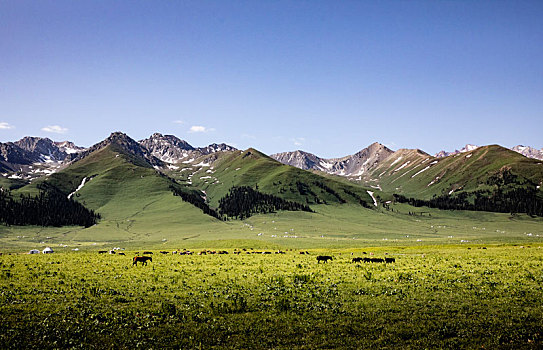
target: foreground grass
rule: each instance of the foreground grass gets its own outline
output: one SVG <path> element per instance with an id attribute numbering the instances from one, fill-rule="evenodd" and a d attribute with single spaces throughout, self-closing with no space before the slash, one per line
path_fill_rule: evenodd
<path id="1" fill-rule="evenodd" d="M 370 348 L 542 348 L 543 298 L 543 249 L 514 246 L 465 247 L 443 246 L 421 247 L 383 247 L 365 250 L 377 257 L 389 256 L 397 258 L 395 264 L 351 264 L 351 256 L 364 256 L 362 250 L 312 250 L 310 255 L 302 255 L 297 251 L 270 255 L 242 254 L 187 256 L 155 254 L 148 266 L 131 267 L 131 256 L 105 255 L 89 252 L 67 253 L 47 255 L 0 255 L 0 347 L 9 348 L 181 348 Z M 333 254 L 334 260 L 327 264 L 316 264 L 316 254 Z"/>

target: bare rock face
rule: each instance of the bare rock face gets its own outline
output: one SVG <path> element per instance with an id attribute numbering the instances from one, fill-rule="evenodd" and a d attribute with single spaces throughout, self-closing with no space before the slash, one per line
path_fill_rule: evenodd
<path id="1" fill-rule="evenodd" d="M 237 149 L 224 143 L 218 144 L 214 143 L 210 145 L 209 146 L 197 148 L 198 151 L 205 155 L 218 152 L 233 151 L 237 150 Z"/>
<path id="2" fill-rule="evenodd" d="M 512 150 L 525 156 L 529 158 L 537 159 L 539 160 L 543 160 L 543 149 L 539 150 L 535 148 L 528 146 L 518 145 L 511 148 Z M 468 144 L 460 150 L 451 151 L 453 152 L 448 152 L 443 150 L 437 153 L 434 157 L 440 158 L 467 152 L 474 150 L 478 148 L 478 146 Z"/>
<path id="3" fill-rule="evenodd" d="M 175 163 L 187 157 L 195 148 L 185 141 L 178 138 L 172 135 L 163 135 L 159 133 L 155 133 L 148 138 L 140 141 L 138 143 L 151 152 L 152 155 L 161 160 L 168 163 Z"/>
<path id="4" fill-rule="evenodd" d="M 383 145 L 376 142 L 353 155 L 350 155 L 342 158 L 328 159 L 321 158 L 311 153 L 301 151 L 285 152 L 271 155 L 271 157 L 285 164 L 294 166 L 306 170 L 319 170 L 331 174 L 352 177 L 361 176 L 375 167 L 394 152 Z"/>
<path id="5" fill-rule="evenodd" d="M 67 141 L 61 142 L 54 142 L 48 138 L 32 137 L 25 137 L 15 142 L 0 143 L 0 167 L 5 176 L 11 176 L 14 178 L 30 180 L 37 177 L 55 172 L 71 160 L 70 154 L 75 154 L 85 149 L 75 145 L 71 142 Z M 10 172 L 15 172 L 15 175 L 9 175 Z"/>
<path id="6" fill-rule="evenodd" d="M 539 160 L 543 160 L 543 149 L 539 150 L 529 146 L 518 145 L 514 147 L 511 149 L 529 158 L 537 159 Z"/>
<path id="7" fill-rule="evenodd" d="M 15 144 L 24 150 L 28 152 L 33 153 L 38 156 L 40 160 L 45 161 L 62 161 L 67 157 L 67 153 L 60 149 L 53 141 L 48 138 L 30 137 L 25 137 L 20 140 L 15 142 Z"/>
<path id="8" fill-rule="evenodd" d="M 322 171 L 324 169 L 321 161 L 324 165 L 325 160 L 313 154 L 299 150 L 295 150 L 297 151 L 272 154 L 270 157 L 284 164 L 290 165 L 304 170 L 309 170 L 313 169 Z"/>
<path id="9" fill-rule="evenodd" d="M 470 144 L 466 144 L 462 149 L 449 152 L 443 150 L 439 152 L 435 155 L 436 158 L 440 158 L 458 154 L 461 153 L 465 153 L 477 149 L 479 146 L 474 145 Z"/>
<path id="10" fill-rule="evenodd" d="M 139 143 L 150 151 L 152 155 L 166 163 L 177 163 L 189 159 L 195 159 L 203 155 L 206 155 L 218 152 L 233 151 L 237 149 L 224 143 L 218 144 L 214 143 L 206 147 L 195 148 L 185 141 L 178 138 L 172 135 L 163 135 L 159 133 L 155 133 L 148 138 L 143 140 L 140 140 Z"/>
<path id="11" fill-rule="evenodd" d="M 54 142 L 54 145 L 62 152 L 69 154 L 77 153 L 85 150 L 85 148 L 84 147 L 80 147 L 69 141 L 62 141 L 60 142 Z"/>
<path id="12" fill-rule="evenodd" d="M 29 165 L 39 160 L 39 156 L 31 152 L 25 150 L 21 148 L 14 143 L 10 142 L 5 143 L 0 143 L 0 159 L 8 168 L 12 167 L 9 165 Z"/>

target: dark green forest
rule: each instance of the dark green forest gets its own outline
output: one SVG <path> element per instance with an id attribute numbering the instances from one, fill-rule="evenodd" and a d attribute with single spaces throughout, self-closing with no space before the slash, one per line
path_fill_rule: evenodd
<path id="1" fill-rule="evenodd" d="M 265 194 L 246 186 L 240 187 L 233 187 L 226 196 L 220 199 L 219 204 L 219 213 L 227 217 L 243 219 L 249 217 L 253 214 L 258 213 L 264 214 L 274 212 L 278 210 L 301 211 L 313 212 L 309 206 L 295 202 L 286 200 L 276 196 Z"/>
<path id="2" fill-rule="evenodd" d="M 216 218 L 222 220 L 222 217 L 216 211 L 209 207 L 202 196 L 198 194 L 193 191 L 184 191 L 174 186 L 170 186 L 170 190 L 173 192 L 174 196 L 179 196 L 184 201 L 190 203 L 195 206 L 199 208 L 206 214 Z"/>
<path id="3" fill-rule="evenodd" d="M 86 208 L 81 204 L 71 199 L 59 191 L 50 190 L 43 190 L 37 195 L 33 197 L 29 195 L 21 195 L 17 198 L 14 198 L 9 191 L 5 190 L 0 191 L 0 222 L 6 225 L 28 225 L 51 226 L 59 227 L 66 225 L 75 225 L 89 227 L 97 223 L 100 218 L 100 215 Z"/>

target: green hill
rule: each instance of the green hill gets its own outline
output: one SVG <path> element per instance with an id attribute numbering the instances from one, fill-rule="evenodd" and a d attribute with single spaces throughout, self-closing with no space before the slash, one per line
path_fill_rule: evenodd
<path id="1" fill-rule="evenodd" d="M 417 150 L 400 150 L 379 165 L 373 173 L 373 180 L 386 192 L 393 193 L 396 200 L 418 206 L 427 206 L 444 209 L 476 210 L 517 213 L 526 213 L 539 216 L 543 215 L 543 193 L 541 186 L 543 179 L 543 165 L 541 161 L 527 158 L 515 152 L 496 145 L 492 145 L 478 148 L 472 151 L 437 159 Z"/>
<path id="2" fill-rule="evenodd" d="M 98 225 L 85 231 L 90 240 L 94 233 L 107 232 L 108 239 L 130 235 L 140 236 L 151 232 L 158 233 L 168 231 L 179 233 L 190 232 L 187 227 L 222 222 L 204 214 L 201 210 L 173 195 L 170 186 L 176 182 L 157 171 L 142 159 L 135 156 L 114 145 L 109 145 L 93 152 L 59 172 L 19 189 L 15 193 L 32 194 L 38 193 L 38 188 L 52 188 L 66 195 L 72 194 L 74 199 L 101 215 L 102 219 Z"/>
<path id="3" fill-rule="evenodd" d="M 216 160 L 212 166 L 201 168 L 191 174 L 192 184 L 205 192 L 210 205 L 216 207 L 220 199 L 225 196 L 233 186 L 246 186 L 256 189 L 260 192 L 277 196 L 283 199 L 309 205 L 322 204 L 338 204 L 351 203 L 368 206 L 372 205 L 373 201 L 365 188 L 355 184 L 351 184 L 325 177 L 280 163 L 255 149 L 251 148 L 244 151 L 238 151 L 232 152 Z"/>
<path id="4" fill-rule="evenodd" d="M 4 179 L 5 188 L 10 187 L 14 197 L 20 194 L 36 195 L 44 187 L 68 196 L 101 215 L 101 220 L 92 227 L 37 228 L 33 226 L 0 228 L 0 239 L 4 247 L 18 247 L 44 242 L 67 243 L 78 246 L 101 245 L 139 246 L 146 244 L 156 247 L 173 244 L 183 247 L 219 246 L 248 247 L 348 246 L 365 242 L 408 242 L 419 239 L 429 242 L 440 242 L 454 236 L 464 240 L 492 238 L 494 242 L 502 242 L 502 232 L 509 232 L 516 240 L 524 237 L 527 232 L 540 233 L 540 220 L 517 215 L 431 209 L 396 203 L 375 207 L 373 197 L 381 203 L 393 199 L 395 193 L 428 201 L 443 196 L 475 202 L 477 193 L 495 195 L 500 192 L 518 194 L 517 189 L 532 189 L 541 194 L 542 164 L 497 146 L 490 146 L 447 158 L 435 158 L 419 150 L 400 150 L 380 164 L 372 174 L 366 188 L 346 178 L 307 171 L 282 164 L 256 150 L 218 152 L 175 164 L 151 165 L 148 154 L 126 147 L 138 147 L 134 142 L 125 140 L 121 134 L 116 134 L 114 139 L 106 142 L 60 171 L 21 187 L 23 183 L 14 179 Z M 188 197 L 217 210 L 220 202 L 233 188 L 245 186 L 264 195 L 261 200 L 276 200 L 266 195 L 309 206 L 313 212 L 295 211 L 279 211 L 269 214 L 256 214 L 243 220 L 222 221 L 204 213 L 201 209 L 181 199 Z M 490 227 L 495 233 L 490 237 L 476 227 Z M 438 234 L 435 227 L 443 227 Z"/>
<path id="5" fill-rule="evenodd" d="M 388 158 L 373 171 L 372 176 L 373 181 L 379 184 L 384 191 L 422 199 L 429 199 L 435 196 L 451 194 L 461 191 L 473 191 L 489 188 L 489 179 L 507 170 L 519 177 L 519 186 L 540 186 L 543 180 L 543 166 L 541 161 L 527 158 L 515 152 L 496 145 L 492 145 L 478 148 L 473 151 L 442 158 L 436 158 L 417 150 L 401 150 Z"/>

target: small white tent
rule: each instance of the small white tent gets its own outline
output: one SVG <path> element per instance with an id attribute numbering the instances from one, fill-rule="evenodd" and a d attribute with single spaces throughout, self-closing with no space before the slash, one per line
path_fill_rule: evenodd
<path id="1" fill-rule="evenodd" d="M 29 254 L 39 254 L 40 252 L 40 251 L 36 249 L 33 249 L 29 251 Z"/>
<path id="2" fill-rule="evenodd" d="M 48 247 L 46 247 L 42 252 L 43 254 L 52 253 L 53 253 L 53 252 L 52 248 Z"/>

